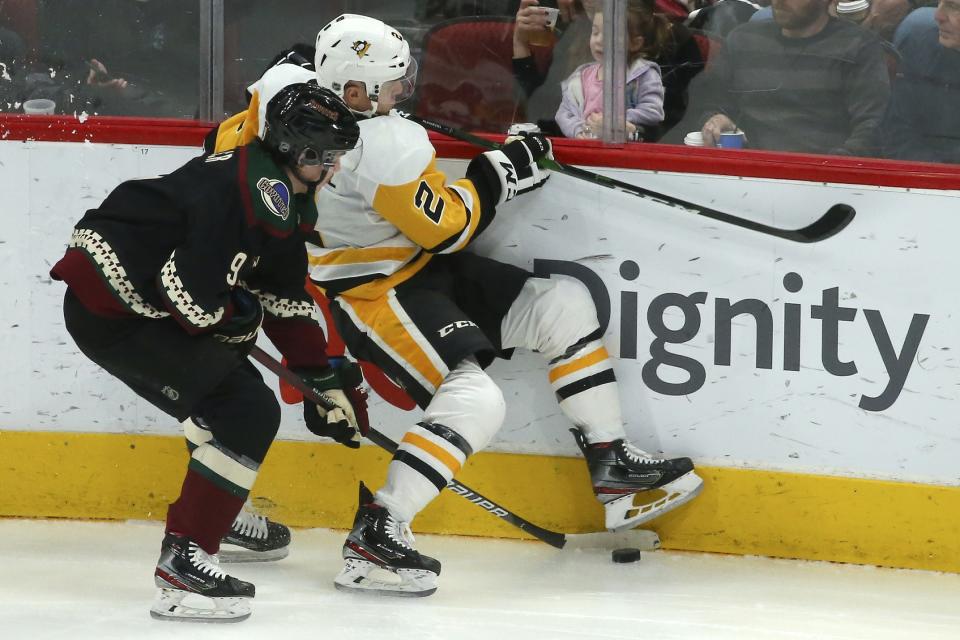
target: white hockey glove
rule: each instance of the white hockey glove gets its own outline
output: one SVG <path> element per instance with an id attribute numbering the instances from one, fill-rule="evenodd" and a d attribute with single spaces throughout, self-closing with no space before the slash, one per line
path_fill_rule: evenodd
<path id="1" fill-rule="evenodd" d="M 549 177 L 550 171 L 539 167 L 536 162 L 545 157 L 552 158 L 552 145 L 549 139 L 542 134 L 525 132 L 509 138 L 499 150 L 485 152 L 481 155 L 488 161 L 499 179 L 501 190 L 497 205 L 503 204 L 520 194 L 528 192 L 540 187 Z"/>

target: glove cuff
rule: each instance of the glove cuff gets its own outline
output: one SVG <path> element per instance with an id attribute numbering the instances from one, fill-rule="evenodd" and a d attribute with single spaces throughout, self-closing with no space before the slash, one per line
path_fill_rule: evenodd
<path id="1" fill-rule="evenodd" d="M 518 179 L 516 166 L 503 149 L 485 152 L 481 154 L 488 164 L 499 183 L 500 190 L 496 205 L 500 205 L 507 201 L 511 200 L 516 195 L 518 183 Z"/>
<path id="2" fill-rule="evenodd" d="M 523 140 L 517 140 L 504 145 L 500 149 L 503 153 L 508 158 L 515 168 L 520 169 L 528 166 L 534 162 L 534 158 L 527 146 Z"/>
<path id="3" fill-rule="evenodd" d="M 358 363 L 344 358 L 330 358 L 330 366 L 311 368 L 298 368 L 293 371 L 316 390 L 321 392 L 333 389 L 350 389 L 360 387 L 363 382 L 363 375 Z"/>
<path id="4" fill-rule="evenodd" d="M 331 367 L 319 367 L 321 368 L 299 369 L 294 371 L 300 378 L 316 391 L 323 392 L 333 389 L 342 389 L 339 377 L 336 370 Z"/>

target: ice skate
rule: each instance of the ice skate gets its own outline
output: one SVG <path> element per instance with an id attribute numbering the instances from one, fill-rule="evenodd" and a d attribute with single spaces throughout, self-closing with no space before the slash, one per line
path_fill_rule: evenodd
<path id="1" fill-rule="evenodd" d="M 595 496 L 604 504 L 606 515 L 606 529 L 613 531 L 630 529 L 660 516 L 688 502 L 698 495 L 702 488 L 703 481 L 694 471 L 690 458 L 661 459 L 652 457 L 626 440 L 620 439 L 611 442 L 588 444 L 580 429 L 571 429 L 586 460 L 590 472 Z"/>
<path id="2" fill-rule="evenodd" d="M 288 555 L 291 536 L 289 528 L 281 524 L 272 521 L 256 512 L 249 500 L 237 516 L 229 532 L 221 540 L 220 560 L 225 563 L 259 562 L 280 560 Z"/>
<path id="3" fill-rule="evenodd" d="M 163 540 L 160 558 L 155 571 L 155 582 L 158 592 L 150 611 L 152 617 L 163 620 L 202 622 L 239 622 L 251 616 L 251 602 L 255 594 L 255 588 L 253 584 L 239 580 L 226 574 L 219 568 L 217 556 L 208 554 L 188 538 L 168 533 Z"/>
<path id="4" fill-rule="evenodd" d="M 371 492 L 361 482 L 360 487 L 360 503 L 352 530 L 343 546 L 344 567 L 335 579 L 336 589 L 404 597 L 417 597 L 428 596 L 436 591 L 441 566 L 439 561 L 419 553 L 414 546 L 414 538 L 407 523 L 400 523 L 386 508 L 374 503 Z"/>

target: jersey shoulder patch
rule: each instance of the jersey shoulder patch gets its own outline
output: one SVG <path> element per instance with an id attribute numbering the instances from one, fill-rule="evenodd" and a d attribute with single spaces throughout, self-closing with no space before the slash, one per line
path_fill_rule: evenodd
<path id="1" fill-rule="evenodd" d="M 378 184 L 386 186 L 394 186 L 408 183 L 419 177 L 428 167 L 433 159 L 435 152 L 424 128 L 397 115 L 384 115 L 360 121 L 360 127 L 362 146 L 361 157 L 356 170 L 360 176 Z"/>
<path id="2" fill-rule="evenodd" d="M 300 211 L 287 177 L 273 162 L 268 153 L 257 144 L 251 144 L 241 148 L 240 155 L 246 155 L 244 164 L 246 171 L 244 182 L 240 187 L 248 193 L 242 199 L 246 203 L 248 224 L 266 229 L 271 235 L 286 236 L 295 231 L 300 222 Z"/>

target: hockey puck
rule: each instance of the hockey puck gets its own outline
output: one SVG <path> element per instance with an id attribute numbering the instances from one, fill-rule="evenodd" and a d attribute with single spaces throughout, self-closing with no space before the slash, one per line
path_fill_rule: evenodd
<path id="1" fill-rule="evenodd" d="M 631 563 L 639 561 L 641 558 L 641 553 L 640 549 L 634 548 L 622 548 L 612 551 L 612 561 L 615 563 Z"/>

